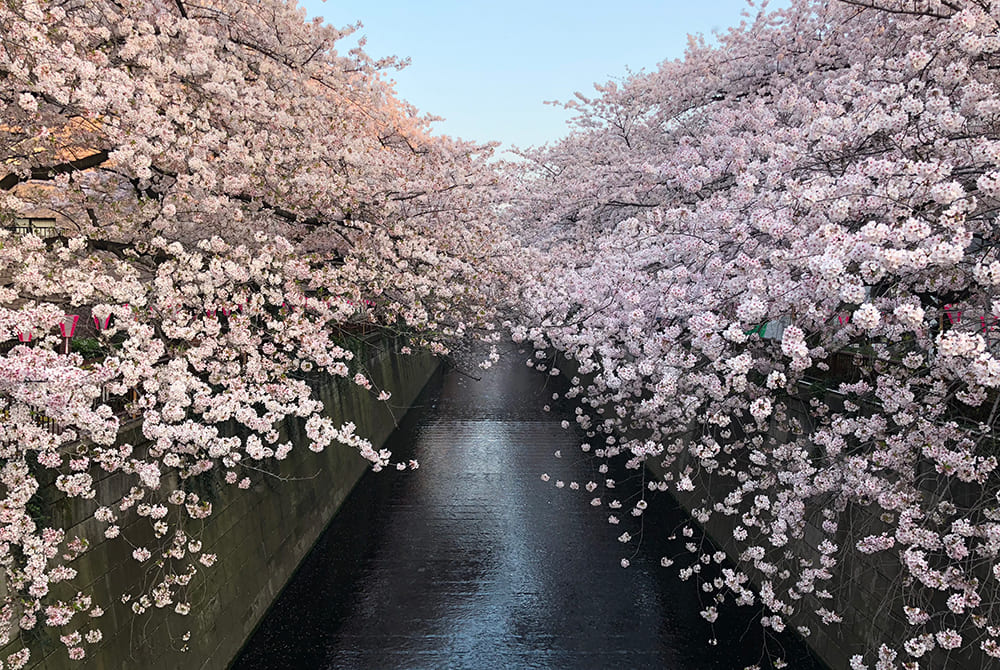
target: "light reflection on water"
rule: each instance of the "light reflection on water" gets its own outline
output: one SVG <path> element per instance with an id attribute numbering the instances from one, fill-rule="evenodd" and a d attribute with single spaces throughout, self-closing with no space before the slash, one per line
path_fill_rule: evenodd
<path id="1" fill-rule="evenodd" d="M 581 437 L 559 427 L 562 418 L 572 419 L 572 410 L 550 401 L 555 381 L 523 367 L 523 357 L 512 356 L 477 382 L 454 372 L 428 388 L 388 445 L 398 457 L 417 457 L 422 465 L 418 471 L 370 473 L 358 486 L 234 664 L 236 670 L 267 668 L 379 669 L 384 668 L 664 668 L 687 670 L 742 668 L 760 659 L 759 627 L 746 611 L 723 612 L 714 630 L 720 645 L 708 646 L 712 628 L 701 618 L 698 586 L 659 566 L 660 556 L 684 550 L 664 538 L 685 519 L 663 496 L 644 515 L 645 537 L 636 555 L 614 539 L 625 529 L 637 536 L 639 525 L 624 517 L 620 527 L 607 524 L 607 507 L 592 507 L 583 483 L 604 480 L 590 461 L 574 460 Z M 796 641 L 784 640 L 793 669 L 821 668 L 807 658 Z M 542 471 L 581 482 L 580 491 L 558 490 L 538 477 Z M 633 565 L 625 571 L 618 562 L 628 554 Z M 567 456 L 557 462 L 551 454 L 558 449 Z M 548 402 L 555 406 L 551 415 L 540 408 Z M 615 495 L 626 496 L 629 490 L 622 485 Z"/>

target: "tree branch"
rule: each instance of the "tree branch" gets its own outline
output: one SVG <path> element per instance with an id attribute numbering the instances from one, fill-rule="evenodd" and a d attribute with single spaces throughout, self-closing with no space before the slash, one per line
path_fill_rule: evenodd
<path id="1" fill-rule="evenodd" d="M 876 4 L 874 0 L 870 1 L 860 0 L 841 0 L 839 1 L 849 5 L 890 13 L 919 16 L 928 16 L 941 19 L 946 19 L 951 18 L 951 14 L 942 14 L 929 10 L 921 10 L 915 9 L 911 10 L 900 8 L 892 8 Z M 941 3 L 943 4 L 954 9 L 953 6 L 947 3 Z"/>
<path id="2" fill-rule="evenodd" d="M 53 180 L 56 175 L 84 170 L 101 165 L 108 159 L 109 151 L 99 151 L 86 157 L 56 165 L 32 168 L 29 176 L 23 178 L 13 173 L 7 175 L 0 180 L 0 190 L 9 191 L 19 184 L 31 180 Z"/>

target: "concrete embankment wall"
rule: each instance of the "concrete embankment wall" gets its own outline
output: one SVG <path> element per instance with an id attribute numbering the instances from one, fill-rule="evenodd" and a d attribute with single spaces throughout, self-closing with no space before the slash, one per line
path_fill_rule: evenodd
<path id="1" fill-rule="evenodd" d="M 172 612 L 172 606 L 137 616 L 119 599 L 122 592 L 135 592 L 160 580 L 153 559 L 141 565 L 131 558 L 131 546 L 122 540 L 103 541 L 103 527 L 91 517 L 98 503 L 112 505 L 128 492 L 130 482 L 120 475 L 110 475 L 97 485 L 98 500 L 43 498 L 39 512 L 42 523 L 59 523 L 73 535 L 91 538 L 92 546 L 70 565 L 79 572 L 72 586 L 91 594 L 106 612 L 98 621 L 105 637 L 98 645 L 87 645 L 87 658 L 81 662 L 69 661 L 65 646 L 49 631 L 22 631 L 33 653 L 28 668 L 92 670 L 161 670 L 226 668 L 339 508 L 344 499 L 369 466 L 353 449 L 333 444 L 320 454 L 308 451 L 300 420 L 281 426 L 282 439 L 297 445 L 271 476 L 254 473 L 250 490 L 239 490 L 222 482 L 222 472 L 211 471 L 185 486 L 213 504 L 213 513 L 203 522 L 187 522 L 185 528 L 201 540 L 205 551 L 218 554 L 218 562 L 210 568 L 200 567 L 190 587 L 191 614 L 182 617 Z M 377 387 L 392 390 L 389 403 L 377 401 L 373 394 L 342 378 L 322 382 L 318 392 L 336 425 L 353 420 L 359 435 L 366 437 L 378 448 L 391 435 L 397 422 L 438 368 L 438 360 L 427 354 L 399 355 L 390 344 L 368 346 L 366 372 Z M 121 514 L 122 535 L 137 545 L 153 540 L 150 520 L 136 516 L 134 508 Z M 133 423 L 122 431 L 120 442 L 142 445 L 141 428 Z M 163 484 L 169 492 L 178 482 L 165 478 Z M 3 651 L 10 652 L 22 645 L 15 643 Z M 49 495 L 59 491 L 46 486 Z M 71 598 L 75 591 L 57 597 Z"/>

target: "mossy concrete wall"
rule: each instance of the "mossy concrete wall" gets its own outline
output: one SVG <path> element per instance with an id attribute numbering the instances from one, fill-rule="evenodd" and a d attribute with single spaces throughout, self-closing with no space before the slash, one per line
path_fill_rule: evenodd
<path id="1" fill-rule="evenodd" d="M 297 445 L 272 476 L 256 473 L 250 490 L 238 490 L 221 482 L 221 472 L 201 475 L 199 495 L 213 502 L 213 513 L 193 530 L 206 551 L 218 554 L 218 562 L 210 568 L 199 567 L 190 589 L 191 614 L 182 617 L 172 612 L 172 607 L 136 616 L 119 596 L 157 578 L 151 561 L 141 564 L 132 559 L 130 545 L 120 540 L 103 541 L 103 527 L 91 517 L 99 502 L 110 506 L 127 493 L 132 483 L 120 474 L 106 476 L 97 486 L 98 501 L 44 499 L 42 523 L 63 525 L 70 537 L 102 538 L 71 564 L 78 572 L 73 591 L 56 595 L 68 600 L 81 588 L 106 610 L 97 621 L 105 637 L 98 645 L 86 645 L 87 657 L 81 662 L 69 661 L 65 647 L 50 630 L 21 631 L 21 640 L 28 642 L 32 656 L 28 667 L 49 670 L 134 670 L 221 669 L 227 667 L 369 465 L 354 450 L 334 444 L 318 455 L 306 449 L 300 420 L 282 425 L 282 440 L 291 439 Z M 378 402 L 372 394 L 341 378 L 320 384 L 319 394 L 336 425 L 353 420 L 359 433 L 379 448 L 438 367 L 438 360 L 426 354 L 400 355 L 391 346 L 371 347 L 366 352 L 368 377 L 379 387 L 392 390 L 390 402 Z M 149 519 L 136 516 L 134 509 L 121 514 L 122 535 L 137 545 L 153 540 Z M 120 441 L 142 444 L 141 427 L 132 424 L 122 431 Z M 24 645 L 17 641 L 2 651 L 8 653 Z M 165 479 L 162 486 L 171 487 L 176 483 Z"/>

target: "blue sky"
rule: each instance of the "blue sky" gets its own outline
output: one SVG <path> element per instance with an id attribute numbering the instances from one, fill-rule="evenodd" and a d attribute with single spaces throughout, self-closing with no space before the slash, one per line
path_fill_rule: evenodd
<path id="1" fill-rule="evenodd" d="M 437 132 L 482 142 L 496 140 L 509 145 L 530 146 L 557 139 L 569 130 L 565 123 L 570 114 L 543 101 L 571 99 L 577 90 L 587 95 L 593 92 L 593 83 L 626 76 L 628 70 L 654 69 L 658 63 L 683 56 L 688 34 L 701 33 L 710 39 L 712 31 L 739 24 L 747 0 L 534 0 L 501 0 L 489 3 L 479 0 L 298 0 L 310 17 L 321 16 L 330 24 L 341 27 L 361 21 L 369 55 L 410 57 L 411 66 L 393 74 L 400 96 L 425 112 L 446 118 L 434 126 Z M 787 1 L 771 2 L 770 8 L 788 5 Z"/>

